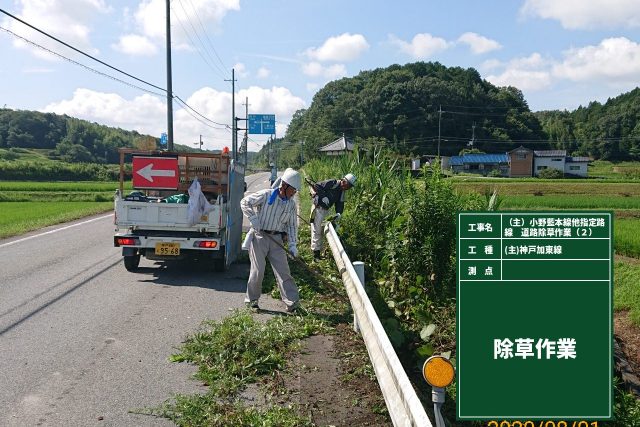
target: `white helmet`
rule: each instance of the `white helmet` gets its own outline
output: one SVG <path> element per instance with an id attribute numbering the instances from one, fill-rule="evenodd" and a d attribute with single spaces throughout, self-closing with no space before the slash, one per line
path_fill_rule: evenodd
<path id="1" fill-rule="evenodd" d="M 352 187 L 355 186 L 356 180 L 356 179 L 355 175 L 349 173 L 345 175 L 343 179 L 345 179 Z"/>
<path id="2" fill-rule="evenodd" d="M 299 173 L 295 170 L 288 167 L 284 172 L 281 178 L 282 182 L 284 182 L 293 187 L 298 191 L 300 190 L 301 186 L 301 177 Z"/>

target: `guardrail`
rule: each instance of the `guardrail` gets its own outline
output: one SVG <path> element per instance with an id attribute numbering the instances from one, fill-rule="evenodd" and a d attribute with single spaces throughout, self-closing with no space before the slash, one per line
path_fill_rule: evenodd
<path id="1" fill-rule="evenodd" d="M 418 398 L 367 295 L 363 286 L 331 223 L 324 227 L 324 232 L 339 270 L 354 312 L 355 320 L 360 330 L 367 349 L 394 426 L 409 426 L 432 427 L 432 423 L 429 419 L 422 404 Z"/>

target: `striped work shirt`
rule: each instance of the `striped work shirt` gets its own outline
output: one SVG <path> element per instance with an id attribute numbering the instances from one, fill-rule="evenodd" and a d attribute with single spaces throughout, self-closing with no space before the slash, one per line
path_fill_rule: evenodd
<path id="1" fill-rule="evenodd" d="M 277 193 L 278 189 L 265 189 L 251 194 L 243 198 L 240 203 L 241 208 L 243 213 L 250 221 L 257 217 L 261 230 L 265 230 L 281 232 L 286 232 L 290 244 L 296 244 L 298 227 L 296 202 L 292 199 L 285 201 L 281 199 Z"/>

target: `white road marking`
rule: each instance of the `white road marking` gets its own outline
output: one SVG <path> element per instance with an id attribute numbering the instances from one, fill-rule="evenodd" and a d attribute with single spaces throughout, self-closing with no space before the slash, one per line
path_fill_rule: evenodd
<path id="1" fill-rule="evenodd" d="M 66 226 L 56 229 L 45 232 L 35 235 L 13 241 L 0 245 L 0 249 L 1 248 L 8 246 L 38 237 L 64 230 L 77 226 L 89 223 L 111 217 L 113 217 L 113 212 L 111 214 L 96 218 L 95 218 L 74 224 Z"/>

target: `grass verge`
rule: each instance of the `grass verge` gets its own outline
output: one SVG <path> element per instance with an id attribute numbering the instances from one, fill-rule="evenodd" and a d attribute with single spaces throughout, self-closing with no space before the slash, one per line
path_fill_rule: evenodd
<path id="1" fill-rule="evenodd" d="M 113 201 L 107 202 L 55 202 L 47 203 L 25 202 L 12 202 L 0 203 L 0 238 L 4 238 L 34 230 L 47 226 L 69 221 L 95 214 L 107 211 L 113 209 Z"/>

